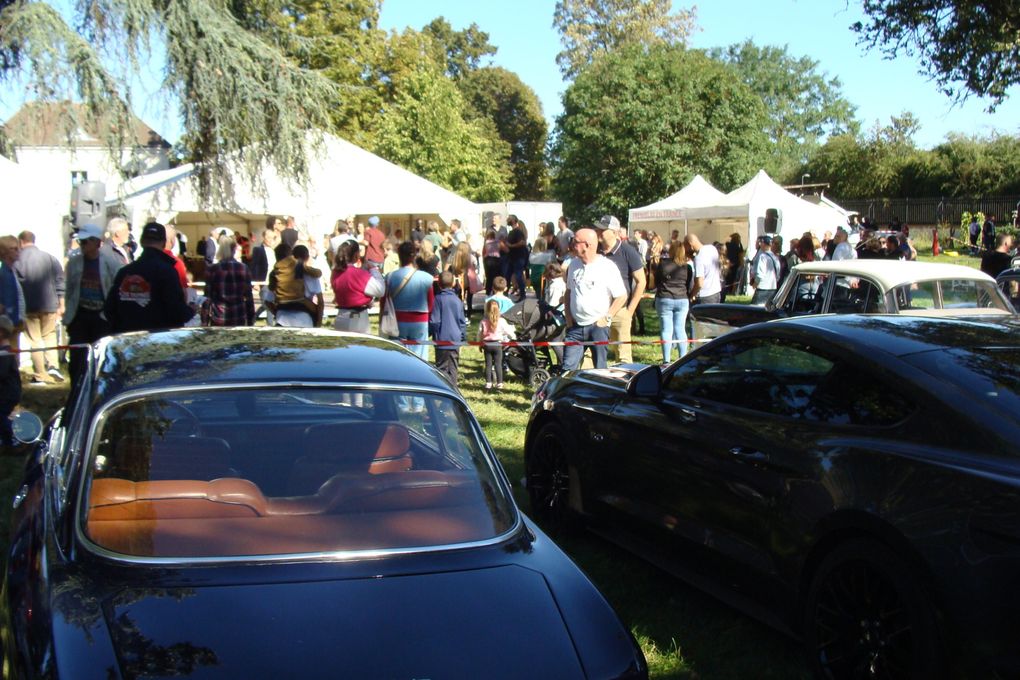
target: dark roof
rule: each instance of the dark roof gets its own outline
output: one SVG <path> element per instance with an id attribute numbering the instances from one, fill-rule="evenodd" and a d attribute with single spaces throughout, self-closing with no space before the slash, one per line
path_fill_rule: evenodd
<path id="1" fill-rule="evenodd" d="M 256 327 L 252 328 L 193 328 L 151 333 L 129 333 L 108 338 L 99 344 L 99 398 L 104 401 L 128 390 L 237 382 L 352 382 L 382 384 L 400 383 L 455 392 L 435 368 L 394 343 L 377 337 L 328 331 Z"/>
<path id="2" fill-rule="evenodd" d="M 939 349 L 995 347 L 1020 347 L 1020 316 L 996 317 L 987 319 L 928 317 L 913 317 L 906 315 L 806 315 L 767 324 L 795 332 L 800 329 L 815 333 L 837 344 L 851 343 L 859 349 L 864 347 L 898 356 Z"/>
<path id="3" fill-rule="evenodd" d="M 101 127 L 107 122 L 100 120 L 85 127 L 88 117 L 84 105 L 65 102 L 57 103 L 31 102 L 26 104 L 4 124 L 6 134 L 16 146 L 68 146 L 68 122 L 77 121 L 82 124 L 72 134 L 74 144 L 81 147 L 107 147 Z M 128 142 L 137 146 L 168 149 L 171 145 L 143 121 L 131 113 Z"/>

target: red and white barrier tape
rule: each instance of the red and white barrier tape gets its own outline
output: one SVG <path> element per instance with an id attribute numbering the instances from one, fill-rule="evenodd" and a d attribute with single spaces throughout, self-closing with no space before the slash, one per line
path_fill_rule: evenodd
<path id="1" fill-rule="evenodd" d="M 547 347 L 628 345 L 649 345 L 678 344 L 685 341 L 675 340 L 644 340 L 610 341 L 507 341 L 498 342 L 474 341 L 457 342 L 445 341 L 422 341 L 393 338 L 385 338 L 407 346 L 461 347 L 465 346 L 488 347 L 498 346 L 505 347 Z M 39 348 L 13 349 L 0 351 L 0 356 L 15 355 L 26 353 L 65 350 L 90 347 L 90 343 L 74 343 Z M 705 343 L 708 339 L 687 339 L 686 343 Z"/>

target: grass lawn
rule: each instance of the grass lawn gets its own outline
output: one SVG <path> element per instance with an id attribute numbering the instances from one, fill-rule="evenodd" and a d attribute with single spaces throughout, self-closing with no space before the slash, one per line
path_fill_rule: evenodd
<path id="1" fill-rule="evenodd" d="M 556 539 L 595 582 L 633 632 L 649 661 L 652 678 L 714 679 L 743 678 L 799 678 L 809 676 L 798 644 L 591 534 Z M 528 500 L 518 481 L 523 477 L 523 439 L 531 393 L 521 380 L 511 375 L 506 377 L 506 388 L 500 392 L 485 392 L 482 353 L 473 347 L 461 351 L 461 390 L 473 409 L 514 486 L 514 493 L 523 511 L 528 512 Z M 23 406 L 46 418 L 62 404 L 66 387 L 25 385 Z M 18 457 L 0 457 L 0 498 L 10 498 L 14 494 L 23 463 Z M 635 361 L 660 362 L 661 350 L 655 345 L 634 346 Z M 650 299 L 644 302 L 648 335 L 636 339 L 657 339 L 658 327 Z M 9 524 L 10 501 L 0 502 L 0 523 Z M 468 337 L 474 339 L 479 316 L 475 314 Z M 6 549 L 6 534 L 0 540 Z"/>

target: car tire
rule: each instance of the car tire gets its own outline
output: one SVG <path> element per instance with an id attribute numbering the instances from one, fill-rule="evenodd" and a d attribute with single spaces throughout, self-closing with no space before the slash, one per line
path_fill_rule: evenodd
<path id="1" fill-rule="evenodd" d="M 576 475 L 571 476 L 568 453 L 572 448 L 572 438 L 562 425 L 553 422 L 543 425 L 531 443 L 526 460 L 526 483 L 532 516 L 549 529 L 564 531 L 574 528 L 576 521 L 576 513 L 570 505 L 571 495 L 578 493 Z"/>
<path id="2" fill-rule="evenodd" d="M 859 539 L 841 544 L 824 558 L 813 577 L 806 596 L 803 622 L 804 640 L 812 671 L 817 678 L 939 678 L 942 667 L 935 611 L 927 595 L 919 584 L 919 578 L 895 552 L 878 541 Z"/>

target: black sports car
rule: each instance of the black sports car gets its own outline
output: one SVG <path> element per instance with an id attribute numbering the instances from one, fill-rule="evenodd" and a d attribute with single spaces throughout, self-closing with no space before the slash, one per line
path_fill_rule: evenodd
<path id="1" fill-rule="evenodd" d="M 986 678 L 993 669 L 1010 678 L 1020 672 L 1020 589 L 1016 577 L 1020 569 L 1020 323 L 1013 317 L 996 321 L 851 315 L 806 317 L 744 327 L 706 345 L 666 368 L 633 365 L 574 372 L 550 379 L 536 394 L 526 437 L 527 484 L 533 512 L 546 522 L 569 526 L 580 519 L 609 538 L 778 627 L 802 636 L 819 677 L 927 678 L 958 671 Z"/>
<path id="2" fill-rule="evenodd" d="M 31 460 L 16 505 L 2 601 L 5 677 L 126 678 L 176 675 L 240 678 L 533 678 L 644 678 L 645 660 L 630 634 L 591 583 L 515 506 L 503 472 L 465 401 L 435 369 L 394 343 L 366 336 L 286 329 L 195 329 L 107 338 L 94 348 L 83 384 L 53 421 Z"/>

